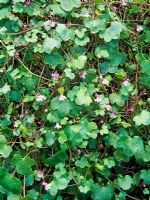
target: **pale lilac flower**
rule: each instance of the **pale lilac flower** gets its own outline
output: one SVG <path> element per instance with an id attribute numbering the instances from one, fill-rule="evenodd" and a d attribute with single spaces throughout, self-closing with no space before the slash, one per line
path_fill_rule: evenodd
<path id="1" fill-rule="evenodd" d="M 62 126 L 58 123 L 56 123 L 55 128 L 55 129 L 59 129 L 58 130 L 62 128 Z"/>
<path id="2" fill-rule="evenodd" d="M 84 17 L 88 17 L 87 18 L 91 16 L 87 10 L 84 14 Z"/>
<path id="3" fill-rule="evenodd" d="M 104 123 L 104 119 L 101 119 L 100 122 L 102 125 Z"/>
<path id="4" fill-rule="evenodd" d="M 127 4 L 126 0 L 122 0 L 120 5 L 121 7 L 125 7 Z"/>
<path id="5" fill-rule="evenodd" d="M 65 97 L 62 93 L 62 95 L 60 95 L 59 99 L 60 101 L 64 101 L 66 99 L 66 95 Z"/>
<path id="6" fill-rule="evenodd" d="M 107 108 L 105 109 L 109 111 L 112 107 L 110 106 L 112 105 L 107 104 L 106 104 L 105 108 Z"/>
<path id="7" fill-rule="evenodd" d="M 80 155 L 81 154 L 81 150 L 79 149 L 77 149 L 77 154 Z"/>
<path id="8" fill-rule="evenodd" d="M 129 84 L 129 79 L 127 79 L 122 83 L 126 86 L 130 85 Z"/>
<path id="9" fill-rule="evenodd" d="M 31 3 L 30 0 L 25 0 L 24 3 L 24 5 L 28 6 L 32 4 Z"/>
<path id="10" fill-rule="evenodd" d="M 115 118 L 115 112 L 112 112 L 110 116 L 110 118 L 113 118 L 111 119 Z"/>
<path id="11" fill-rule="evenodd" d="M 44 179 L 44 175 L 43 171 L 40 170 L 37 175 L 39 178 Z"/>
<path id="12" fill-rule="evenodd" d="M 96 98 L 93 100 L 98 103 L 102 100 L 100 95 L 96 94 Z"/>
<path id="13" fill-rule="evenodd" d="M 59 74 L 56 70 L 52 75 L 52 76 L 54 79 L 58 79 L 59 78 Z"/>
<path id="14" fill-rule="evenodd" d="M 44 112 L 48 112 L 48 109 L 46 108 L 45 107 Z"/>
<path id="15" fill-rule="evenodd" d="M 80 78 L 84 78 L 84 80 L 87 73 L 83 71 L 81 72 L 79 72 L 79 74 Z"/>
<path id="16" fill-rule="evenodd" d="M 45 189 L 46 190 L 50 190 L 51 188 L 51 184 L 49 183 L 50 184 L 47 183 L 44 185 Z"/>
<path id="17" fill-rule="evenodd" d="M 19 56 L 19 52 L 16 52 L 15 55 L 17 58 Z"/>
<path id="18" fill-rule="evenodd" d="M 136 30 L 139 32 L 143 31 L 143 27 L 141 25 L 137 25 Z"/>
<path id="19" fill-rule="evenodd" d="M 28 114 L 29 112 L 28 108 L 26 111 L 25 109 L 25 114 Z"/>
<path id="20" fill-rule="evenodd" d="M 143 180 L 141 184 L 143 186 L 141 187 L 145 187 L 143 188 L 147 187 L 147 186 Z"/>
<path id="21" fill-rule="evenodd" d="M 51 184 L 50 183 L 46 183 L 44 180 L 42 183 L 43 187 L 44 185 L 45 190 L 50 190 L 51 188 Z"/>
<path id="22" fill-rule="evenodd" d="M 41 102 L 45 100 L 46 100 L 46 96 L 39 94 L 37 94 L 36 99 L 36 101 Z"/>
<path id="23" fill-rule="evenodd" d="M 110 82 L 106 79 L 103 79 L 102 82 L 102 84 L 106 85 Z"/>
<path id="24" fill-rule="evenodd" d="M 133 107 L 132 107 L 128 110 L 131 112 L 135 112 L 135 108 Z"/>
<path id="25" fill-rule="evenodd" d="M 49 27 L 52 23 L 52 21 L 50 20 L 49 21 L 48 19 L 47 24 Z"/>

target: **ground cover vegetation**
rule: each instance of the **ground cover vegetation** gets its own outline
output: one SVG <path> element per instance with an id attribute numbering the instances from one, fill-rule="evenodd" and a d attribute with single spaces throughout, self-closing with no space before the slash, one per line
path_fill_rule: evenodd
<path id="1" fill-rule="evenodd" d="M 150 59 L 149 55 L 150 43 L 150 2 L 143 0 L 116 1 L 90 0 L 12 0 L 0 0 L 0 200 L 20 200 L 63 200 L 84 200 L 88 199 L 97 200 L 123 200 L 127 199 L 142 200 L 148 200 L 150 193 L 150 101 L 149 95 L 150 87 Z"/>

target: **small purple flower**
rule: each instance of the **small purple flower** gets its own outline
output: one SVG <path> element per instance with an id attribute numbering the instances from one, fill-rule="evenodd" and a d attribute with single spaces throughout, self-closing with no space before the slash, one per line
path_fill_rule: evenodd
<path id="1" fill-rule="evenodd" d="M 107 104 L 106 104 L 105 108 L 107 108 L 105 109 L 109 111 L 112 107 L 110 106 L 112 105 Z"/>
<path id="2" fill-rule="evenodd" d="M 141 25 L 137 25 L 136 30 L 138 31 L 136 32 L 140 32 L 143 31 L 143 27 Z"/>
<path id="3" fill-rule="evenodd" d="M 106 79 L 103 79 L 102 82 L 103 85 L 106 85 L 110 82 Z"/>
<path id="4" fill-rule="evenodd" d="M 66 99 L 66 95 L 65 97 L 62 93 L 62 95 L 60 95 L 59 99 L 60 101 L 64 101 Z"/>
<path id="5" fill-rule="evenodd" d="M 80 78 L 84 78 L 84 80 L 87 73 L 83 71 L 82 71 L 80 72 L 79 73 Z"/>
<path id="6" fill-rule="evenodd" d="M 112 112 L 110 116 L 110 118 L 113 118 L 111 119 L 115 118 L 115 112 Z"/>
<path id="7" fill-rule="evenodd" d="M 58 130 L 62 128 L 62 126 L 58 123 L 56 123 L 55 128 L 55 129 L 59 129 Z"/>
<path id="8" fill-rule="evenodd" d="M 133 113 L 134 111 L 135 113 L 135 108 L 133 107 L 132 107 L 128 110 Z"/>
<path id="9" fill-rule="evenodd" d="M 31 3 L 30 0 L 25 0 L 24 3 L 24 5 L 28 6 L 32 4 Z"/>
<path id="10" fill-rule="evenodd" d="M 77 154 L 80 155 L 81 154 L 81 150 L 79 149 L 77 149 Z"/>
<path id="11" fill-rule="evenodd" d="M 52 77 L 55 79 L 58 79 L 60 75 L 59 75 L 58 71 L 54 71 L 56 72 L 52 73 Z"/>
<path id="12" fill-rule="evenodd" d="M 100 122 L 102 124 L 105 122 L 104 119 L 101 119 Z"/>
<path id="13" fill-rule="evenodd" d="M 126 86 L 130 85 L 129 84 L 129 79 L 127 79 L 122 83 Z"/>
<path id="14" fill-rule="evenodd" d="M 96 98 L 93 100 L 98 103 L 102 100 L 100 95 L 96 94 Z"/>
<path id="15" fill-rule="evenodd" d="M 39 178 L 44 179 L 44 172 L 40 170 L 37 175 Z"/>
<path id="16" fill-rule="evenodd" d="M 127 5 L 127 4 L 126 0 L 122 0 L 120 4 L 120 7 L 123 8 Z"/>
<path id="17" fill-rule="evenodd" d="M 49 26 L 52 24 L 52 20 L 48 20 L 47 23 L 48 27 Z"/>

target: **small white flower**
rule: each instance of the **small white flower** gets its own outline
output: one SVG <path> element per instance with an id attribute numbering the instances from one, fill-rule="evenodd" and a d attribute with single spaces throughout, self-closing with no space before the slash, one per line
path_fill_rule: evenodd
<path id="1" fill-rule="evenodd" d="M 129 79 L 127 79 L 122 83 L 126 86 L 130 85 L 129 84 Z"/>
<path id="2" fill-rule="evenodd" d="M 139 32 L 143 31 L 143 27 L 141 25 L 137 25 L 136 31 L 137 30 Z"/>
<path id="3" fill-rule="evenodd" d="M 62 126 L 58 123 L 56 123 L 55 128 L 55 129 L 59 129 L 58 130 L 62 128 Z"/>
<path id="4" fill-rule="evenodd" d="M 51 184 L 49 183 L 50 184 L 46 183 L 45 186 L 45 190 L 50 190 L 51 188 Z"/>
<path id="5" fill-rule="evenodd" d="M 106 85 L 110 82 L 106 79 L 103 79 L 102 82 L 103 85 Z"/>
<path id="6" fill-rule="evenodd" d="M 108 111 L 112 108 L 111 105 L 107 104 L 105 107 L 107 111 L 108 109 Z"/>
<path id="7" fill-rule="evenodd" d="M 96 95 L 96 98 L 93 100 L 98 103 L 102 100 L 100 95 Z"/>
<path id="8" fill-rule="evenodd" d="M 36 96 L 36 101 L 41 102 L 45 100 L 46 100 L 46 96 L 39 94 Z"/>
<path id="9" fill-rule="evenodd" d="M 66 96 L 62 95 L 60 95 L 59 99 L 60 101 L 64 101 L 66 98 Z"/>
<path id="10" fill-rule="evenodd" d="M 84 15 L 84 17 L 88 17 L 87 18 L 92 16 L 88 13 L 90 12 L 85 12 Z"/>
<path id="11" fill-rule="evenodd" d="M 46 183 L 44 180 L 42 183 L 43 187 L 44 185 L 45 190 L 50 190 L 51 188 L 51 183 Z"/>

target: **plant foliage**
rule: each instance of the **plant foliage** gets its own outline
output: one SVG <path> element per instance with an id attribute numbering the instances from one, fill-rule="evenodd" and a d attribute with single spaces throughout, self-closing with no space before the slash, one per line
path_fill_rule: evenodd
<path id="1" fill-rule="evenodd" d="M 83 200 L 87 199 L 98 200 L 111 200 L 140 199 L 145 200 L 149 199 L 150 191 L 150 108 L 150 59 L 149 55 L 150 37 L 150 3 L 145 0 L 114 1 L 92 0 L 33 0 L 0 0 L 0 122 L 0 199 L 17 200 L 59 200 L 66 199 Z"/>

